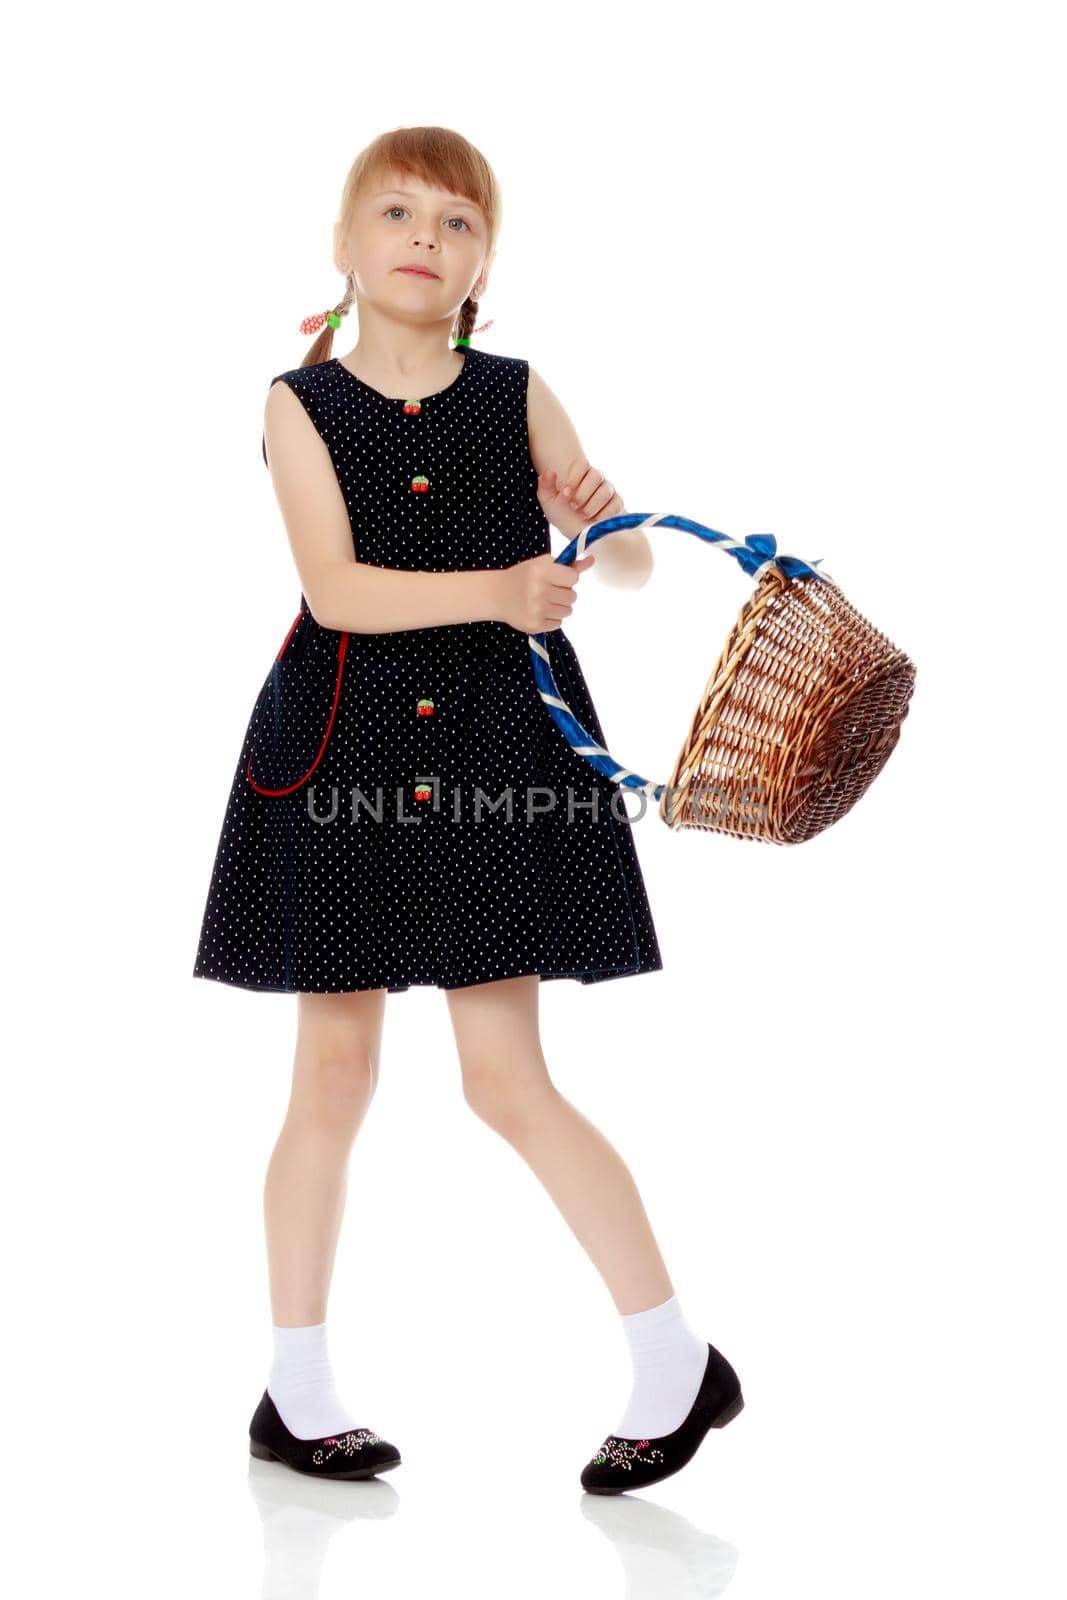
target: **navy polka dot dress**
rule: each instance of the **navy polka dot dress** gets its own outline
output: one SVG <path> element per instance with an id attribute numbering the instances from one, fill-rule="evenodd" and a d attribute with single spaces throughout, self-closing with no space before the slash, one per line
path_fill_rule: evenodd
<path id="1" fill-rule="evenodd" d="M 526 633 L 491 620 L 374 634 L 333 631 L 317 624 L 304 596 L 255 702 L 233 779 L 210 882 L 193 975 L 264 991 L 337 992 L 430 985 L 451 989 L 528 973 L 590 983 L 663 968 L 622 791 L 571 750 L 537 692 Z M 334 359 L 278 374 L 298 396 L 327 446 L 351 519 L 358 560 L 377 566 L 432 571 L 502 568 L 551 550 L 548 522 L 539 506 L 526 422 L 527 361 L 465 347 L 463 368 L 444 390 L 412 400 L 383 396 Z M 561 696 L 590 735 L 607 744 L 572 644 L 561 627 L 545 633 L 546 646 Z"/>

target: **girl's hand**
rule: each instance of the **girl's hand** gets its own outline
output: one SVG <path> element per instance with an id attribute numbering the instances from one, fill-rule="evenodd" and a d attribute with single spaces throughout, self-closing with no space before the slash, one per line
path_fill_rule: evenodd
<path id="1" fill-rule="evenodd" d="M 495 572 L 497 600 L 494 616 L 522 632 L 534 634 L 558 629 L 572 610 L 576 599 L 576 584 L 581 574 L 595 562 L 595 556 L 588 555 L 567 565 L 561 565 L 551 553 L 544 553 Z"/>
<path id="2" fill-rule="evenodd" d="M 589 466 L 582 457 L 568 467 L 562 482 L 558 481 L 555 469 L 546 469 L 538 478 L 538 500 L 547 519 L 569 540 L 593 523 L 620 514 L 624 509 L 622 499 L 597 470 Z"/>

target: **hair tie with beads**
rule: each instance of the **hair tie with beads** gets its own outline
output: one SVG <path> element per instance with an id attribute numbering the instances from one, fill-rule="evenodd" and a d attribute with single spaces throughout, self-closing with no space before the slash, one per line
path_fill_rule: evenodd
<path id="1" fill-rule="evenodd" d="M 457 339 L 454 347 L 470 346 L 470 336 L 464 336 L 461 338 Z M 474 330 L 475 334 L 480 334 L 490 327 L 494 319 L 490 319 Z"/>
<path id="2" fill-rule="evenodd" d="M 341 315 L 334 311 L 330 310 L 305 317 L 300 324 L 300 332 L 306 334 L 317 334 L 327 323 L 335 331 L 341 327 Z"/>

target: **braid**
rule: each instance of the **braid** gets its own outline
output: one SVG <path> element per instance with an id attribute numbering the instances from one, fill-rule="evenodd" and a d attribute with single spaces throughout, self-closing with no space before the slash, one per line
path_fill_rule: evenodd
<path id="1" fill-rule="evenodd" d="M 477 318 L 478 302 L 473 296 L 467 296 L 460 311 L 456 333 L 456 339 L 457 343 L 464 339 L 469 340 L 473 332 Z"/>
<path id="2" fill-rule="evenodd" d="M 309 366 L 328 360 L 331 356 L 334 329 L 328 320 L 301 362 L 301 366 Z M 350 272 L 346 277 L 346 287 L 343 297 L 332 310 L 331 315 L 341 318 L 345 317 L 355 300 L 355 290 L 354 275 Z"/>

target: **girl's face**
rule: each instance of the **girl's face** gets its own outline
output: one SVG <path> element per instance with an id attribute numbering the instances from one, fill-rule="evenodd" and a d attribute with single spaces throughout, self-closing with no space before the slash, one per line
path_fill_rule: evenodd
<path id="1" fill-rule="evenodd" d="M 452 319 L 475 287 L 480 298 L 488 278 L 488 228 L 479 208 L 467 198 L 425 186 L 409 175 L 394 174 L 375 182 L 357 201 L 348 234 L 335 227 L 335 256 L 338 267 L 352 270 L 359 295 L 406 319 L 422 322 Z M 428 278 L 400 270 L 414 261 L 435 275 Z"/>

